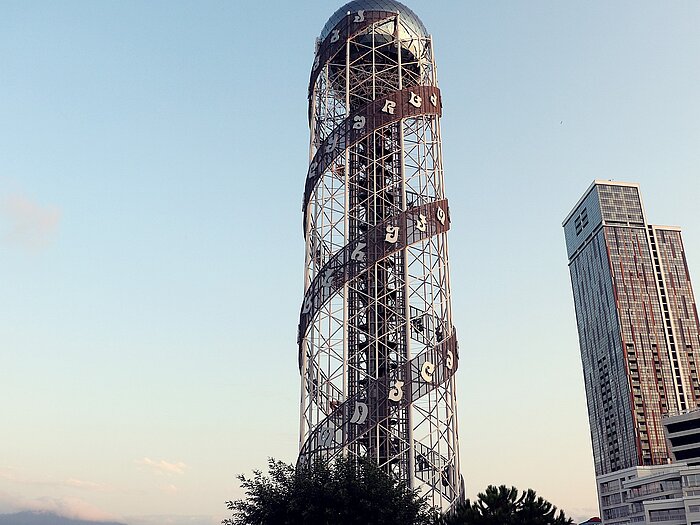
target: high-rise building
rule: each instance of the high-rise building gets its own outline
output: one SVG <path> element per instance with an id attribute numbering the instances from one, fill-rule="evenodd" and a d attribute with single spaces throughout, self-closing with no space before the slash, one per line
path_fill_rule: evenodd
<path id="1" fill-rule="evenodd" d="M 563 222 L 576 312 L 596 475 L 600 475 L 636 466 L 665 464 L 670 460 L 661 417 L 700 406 L 700 387 L 697 370 L 700 347 L 698 316 L 679 227 L 648 225 L 637 184 L 595 180 Z"/>
<path id="2" fill-rule="evenodd" d="M 450 218 L 443 177 L 440 132 L 442 107 L 431 38 L 422 22 L 409 8 L 394 0 L 353 0 L 339 9 L 327 22 L 317 41 L 309 88 L 310 159 L 303 201 L 303 223 L 306 246 L 305 291 L 299 322 L 299 363 L 301 376 L 300 445 L 299 462 L 328 461 L 336 457 L 369 458 L 387 472 L 421 492 L 434 505 L 448 509 L 463 497 L 458 448 L 455 381 L 458 359 L 456 332 L 452 324 L 447 236 Z"/>

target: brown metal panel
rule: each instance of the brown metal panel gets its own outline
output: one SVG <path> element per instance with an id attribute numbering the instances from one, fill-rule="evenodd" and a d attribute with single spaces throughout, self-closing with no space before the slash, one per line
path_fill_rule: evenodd
<path id="1" fill-rule="evenodd" d="M 309 200 L 320 179 L 329 167 L 346 149 L 355 145 L 366 136 L 384 127 L 406 118 L 427 115 L 441 116 L 442 102 L 439 88 L 432 86 L 415 86 L 399 91 L 393 92 L 385 97 L 373 101 L 349 116 L 322 142 L 310 164 L 306 179 L 302 210 L 304 223 L 304 232 L 306 232 L 307 211 Z M 421 105 L 417 107 L 409 103 L 414 93 L 421 98 Z M 396 107 L 393 114 L 382 110 L 388 102 L 395 103 Z M 364 119 L 364 125 L 361 129 L 357 126 L 363 121 L 357 118 Z"/>
<path id="2" fill-rule="evenodd" d="M 376 226 L 365 235 L 346 246 L 332 257 L 323 267 L 306 291 L 300 315 L 299 336 L 300 352 L 302 352 L 301 341 L 313 319 L 321 307 L 340 289 L 349 281 L 387 257 L 402 250 L 408 246 L 448 231 L 450 225 L 447 199 L 409 209 L 400 215 L 387 220 Z M 394 243 L 387 241 L 387 229 L 390 225 L 399 228 L 398 240 Z M 364 253 L 365 261 L 356 260 L 360 251 Z M 441 222 L 439 209 L 444 215 Z M 426 219 L 422 225 L 421 216 Z M 354 252 L 358 255 L 353 259 Z M 420 225 L 424 230 L 419 229 Z"/>

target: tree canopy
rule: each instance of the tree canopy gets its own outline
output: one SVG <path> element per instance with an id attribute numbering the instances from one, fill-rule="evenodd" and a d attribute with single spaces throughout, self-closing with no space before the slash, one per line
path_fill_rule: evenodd
<path id="1" fill-rule="evenodd" d="M 238 476 L 245 493 L 245 499 L 227 502 L 227 506 L 233 513 L 232 517 L 223 521 L 222 525 L 374 525 L 429 525 L 436 522 L 437 514 L 426 502 L 404 484 L 391 478 L 371 462 L 365 461 L 354 462 L 342 459 L 334 461 L 331 465 L 319 462 L 306 467 L 297 467 L 270 459 L 267 475 L 255 470 L 252 478 Z"/>
<path id="2" fill-rule="evenodd" d="M 573 524 L 573 520 L 566 517 L 563 511 L 557 512 L 557 508 L 543 498 L 536 495 L 535 490 L 529 489 L 519 494 L 518 488 L 502 485 L 498 487 L 491 485 L 483 493 L 479 493 L 475 502 L 468 500 L 456 506 L 455 511 L 441 518 L 442 525 L 568 525 Z"/>
<path id="3" fill-rule="evenodd" d="M 392 478 L 370 461 L 338 459 L 329 464 L 318 462 L 306 467 L 298 467 L 269 459 L 268 474 L 255 470 L 252 478 L 238 476 L 245 493 L 245 498 L 225 503 L 233 513 L 232 517 L 222 521 L 223 525 L 462 525 L 570 525 L 574 522 L 553 505 L 529 489 L 521 493 L 514 487 L 490 486 L 473 501 L 467 500 L 456 505 L 453 511 L 442 515 L 403 483 Z"/>

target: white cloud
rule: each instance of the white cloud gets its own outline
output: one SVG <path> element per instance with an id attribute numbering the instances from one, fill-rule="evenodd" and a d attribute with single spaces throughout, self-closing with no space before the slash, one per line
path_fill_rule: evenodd
<path id="1" fill-rule="evenodd" d="M 108 486 L 102 483 L 100 483 L 73 478 L 69 478 L 63 482 L 64 485 L 69 487 L 76 488 L 83 490 L 99 492 L 103 492 L 108 491 Z"/>
<path id="2" fill-rule="evenodd" d="M 185 463 L 181 462 L 173 463 L 164 460 L 156 461 L 149 459 L 151 458 L 144 457 L 143 459 L 136 461 L 137 464 L 147 467 L 159 474 L 175 474 L 182 475 L 187 467 Z"/>
<path id="3" fill-rule="evenodd" d="M 0 200 L 0 213 L 5 217 L 4 240 L 9 243 L 20 247 L 31 252 L 36 252 L 47 247 L 51 242 L 57 233 L 61 217 L 61 212 L 58 208 L 42 206 L 21 194 L 14 194 Z"/>
<path id="4" fill-rule="evenodd" d="M 115 490 L 107 484 L 74 478 L 58 480 L 47 477 L 43 479 L 32 479 L 20 473 L 17 469 L 10 467 L 0 467 L 0 479 L 9 481 L 16 485 L 30 485 L 57 488 L 73 488 L 87 491 L 100 492 L 107 492 Z"/>

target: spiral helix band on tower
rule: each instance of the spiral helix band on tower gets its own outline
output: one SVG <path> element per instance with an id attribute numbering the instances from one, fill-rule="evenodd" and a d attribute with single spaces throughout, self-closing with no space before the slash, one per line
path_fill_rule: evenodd
<path id="1" fill-rule="evenodd" d="M 440 133 L 442 101 L 437 79 L 431 38 L 415 14 L 396 0 L 354 0 L 335 12 L 319 37 L 309 87 L 310 159 L 303 199 L 303 222 L 306 245 L 305 290 L 299 324 L 299 364 L 302 379 L 299 464 L 342 456 L 372 459 L 387 472 L 428 496 L 431 503 L 446 510 L 463 497 L 463 482 L 460 473 L 454 376 L 460 359 L 451 313 L 447 236 L 451 221 L 444 189 Z"/>

